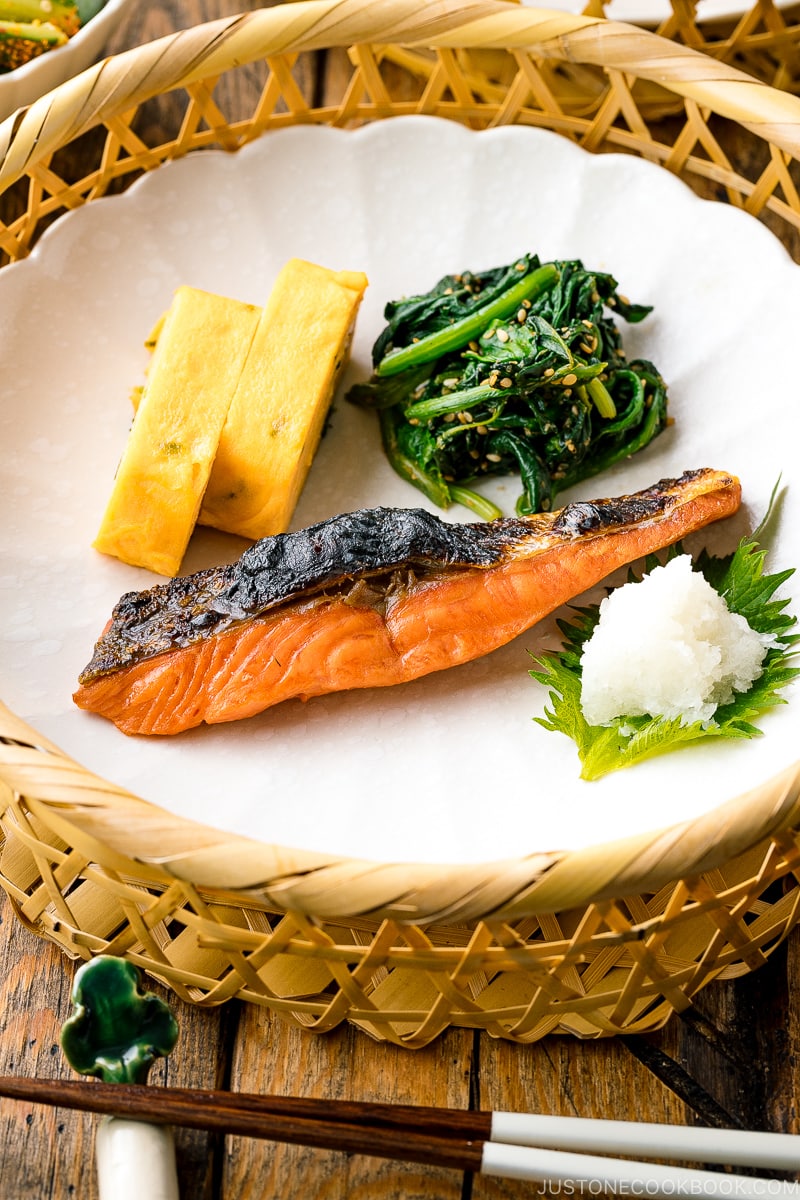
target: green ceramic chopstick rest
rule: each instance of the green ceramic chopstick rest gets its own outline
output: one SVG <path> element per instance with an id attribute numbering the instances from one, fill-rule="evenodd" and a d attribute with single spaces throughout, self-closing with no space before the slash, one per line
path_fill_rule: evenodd
<path id="1" fill-rule="evenodd" d="M 77 1072 L 113 1083 L 144 1084 L 154 1059 L 168 1055 L 178 1037 L 178 1025 L 169 1007 L 156 994 L 143 991 L 140 973 L 134 965 L 120 958 L 100 955 L 86 963 L 76 972 L 72 992 L 73 1013 L 62 1026 L 61 1041 L 66 1058 Z M 173 1136 L 167 1127 L 115 1116 L 104 1119 L 97 1129 L 96 1156 L 100 1200 L 142 1200 L 179 1200 Z"/>

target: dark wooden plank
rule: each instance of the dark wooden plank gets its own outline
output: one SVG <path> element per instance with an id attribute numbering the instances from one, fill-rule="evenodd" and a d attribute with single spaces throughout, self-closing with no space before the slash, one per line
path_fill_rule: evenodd
<path id="1" fill-rule="evenodd" d="M 688 1119 L 706 1124 L 797 1133 L 799 1127 L 796 1100 L 798 1085 L 798 1023 L 797 988 L 800 965 L 800 931 L 795 931 L 763 968 L 734 980 L 713 982 L 697 996 L 694 1007 L 657 1034 L 632 1042 L 630 1051 L 687 1101 Z"/>
<path id="2" fill-rule="evenodd" d="M 551 1036 L 527 1046 L 481 1039 L 476 1057 L 479 1070 L 475 1090 L 476 1105 L 482 1107 L 547 1113 L 568 1116 L 647 1120 L 659 1122 L 684 1123 L 686 1108 L 669 1088 L 652 1078 L 649 1071 L 630 1054 L 623 1039 L 578 1040 L 567 1036 Z M 481 1177 L 474 1181 L 472 1200 L 514 1200 L 531 1195 L 531 1183 Z"/>
<path id="3" fill-rule="evenodd" d="M 55 946 L 30 933 L 15 917 L 7 898 L 0 893 L 0 1073 L 37 1076 L 43 1078 L 76 1078 L 60 1049 L 60 1029 L 71 1010 L 70 993 L 77 965 Z M 5 1200 L 55 1200 L 78 1195 L 83 1200 L 97 1200 L 94 1173 L 94 1117 L 77 1112 L 0 1099 L 0 1196 Z M 224 1012 L 183 1005 L 152 980 L 146 986 L 169 1001 L 179 1018 L 180 1040 L 170 1059 L 156 1063 L 150 1077 L 153 1082 L 166 1081 L 176 1086 L 219 1086 L 220 1068 L 227 1056 Z M 201 1132 L 181 1130 L 176 1132 L 176 1151 L 185 1195 L 202 1200 L 210 1200 L 218 1194 L 216 1177 L 220 1141 Z"/>
<path id="4" fill-rule="evenodd" d="M 256 1006 L 242 1007 L 232 1067 L 232 1086 L 241 1090 L 256 1090 L 329 1099 L 377 1100 L 398 1103 L 417 1103 L 468 1108 L 470 1097 L 473 1035 L 469 1031 L 451 1030 L 426 1049 L 411 1051 L 389 1044 L 379 1044 L 352 1026 L 343 1026 L 327 1034 L 311 1034 Z M 291 1179 L 291 1194 L 314 1200 L 337 1200 L 364 1195 L 376 1200 L 418 1200 L 436 1195 L 437 1200 L 457 1200 L 462 1194 L 462 1173 L 441 1168 L 399 1164 L 370 1157 L 228 1138 L 221 1196 L 225 1200 L 260 1200 L 265 1196 L 286 1196 L 286 1181 Z"/>
<path id="5" fill-rule="evenodd" d="M 477 1071 L 475 1102 L 481 1107 L 523 1109 L 569 1115 L 701 1125 L 794 1133 L 798 1132 L 798 987 L 800 967 L 800 932 L 796 931 L 763 968 L 739 978 L 710 984 L 686 1013 L 674 1016 L 663 1029 L 648 1035 L 586 1042 L 551 1036 L 527 1048 L 481 1040 L 474 1060 Z M 476 1180 L 471 1200 L 510 1200 L 530 1194 L 530 1185 L 502 1180 Z"/>
<path id="6" fill-rule="evenodd" d="M 199 24 L 273 6 L 281 0 L 266 0 L 265 4 L 254 0 L 165 0 L 159 4 L 143 3 L 132 5 L 108 42 L 107 53 L 112 54 Z"/>

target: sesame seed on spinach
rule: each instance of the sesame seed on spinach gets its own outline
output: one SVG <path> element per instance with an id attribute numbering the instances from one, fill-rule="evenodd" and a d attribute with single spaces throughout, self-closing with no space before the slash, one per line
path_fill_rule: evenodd
<path id="1" fill-rule="evenodd" d="M 580 259 L 541 263 L 536 255 L 525 255 L 511 264 L 475 274 L 469 271 L 443 277 L 429 292 L 389 302 L 383 311 L 387 323 L 373 346 L 373 377 L 350 388 L 348 400 L 378 413 L 384 452 L 395 471 L 443 509 L 460 502 L 485 520 L 502 514 L 495 504 L 473 487 L 489 475 L 519 475 L 523 490 L 515 507 L 522 516 L 551 508 L 557 494 L 645 447 L 667 425 L 667 388 L 652 362 L 626 359 L 615 316 L 636 324 L 653 310 L 623 298 L 612 275 L 585 269 Z"/>

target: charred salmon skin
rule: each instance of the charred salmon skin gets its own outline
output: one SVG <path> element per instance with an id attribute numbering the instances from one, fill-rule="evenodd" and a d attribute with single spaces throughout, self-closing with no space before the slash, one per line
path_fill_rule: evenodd
<path id="1" fill-rule="evenodd" d="M 397 684 L 483 656 L 506 643 L 620 567 L 737 511 L 742 496 L 738 479 L 721 471 L 702 468 L 619 498 L 572 503 L 552 513 L 469 524 L 448 523 L 423 510 L 378 508 L 344 514 L 303 530 L 261 539 L 237 561 L 121 596 L 73 695 L 77 706 L 106 717 L 127 734 L 175 734 L 205 722 L 210 724 L 250 717 L 288 698 L 304 699 L 336 691 Z"/>

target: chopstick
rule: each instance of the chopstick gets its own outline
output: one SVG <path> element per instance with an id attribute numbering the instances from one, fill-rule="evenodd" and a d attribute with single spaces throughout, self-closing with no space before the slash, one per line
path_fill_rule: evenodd
<path id="1" fill-rule="evenodd" d="M 764 1179 L 649 1163 L 613 1160 L 605 1154 L 650 1154 L 661 1159 L 683 1159 L 789 1170 L 800 1169 L 800 1140 L 791 1135 L 529 1114 L 264 1095 L 210 1090 L 7 1077 L 0 1077 L 0 1097 L 142 1119 L 150 1123 L 174 1125 L 445 1167 L 471 1172 L 551 1183 L 568 1180 L 613 1189 L 640 1186 L 672 1192 L 691 1185 L 705 1196 L 764 1196 Z M 769 1180 L 769 1196 L 798 1195 L 798 1184 Z"/>

